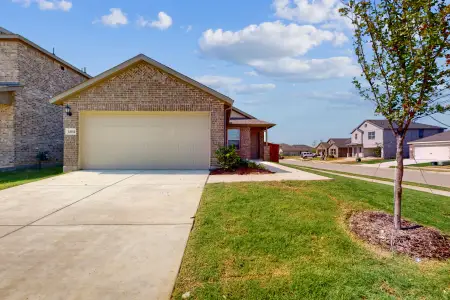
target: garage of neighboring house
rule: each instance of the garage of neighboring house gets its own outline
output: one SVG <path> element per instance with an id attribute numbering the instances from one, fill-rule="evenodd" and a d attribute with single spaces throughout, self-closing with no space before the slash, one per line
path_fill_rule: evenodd
<path id="1" fill-rule="evenodd" d="M 214 152 L 226 143 L 225 129 L 227 112 L 232 106 L 233 101 L 229 98 L 159 63 L 143 55 L 138 56 L 119 65 L 52 99 L 51 103 L 65 106 L 64 119 L 65 134 L 64 145 L 64 171 L 84 169 L 209 169 L 216 164 Z"/>
<path id="2" fill-rule="evenodd" d="M 410 148 L 410 156 L 418 161 L 428 161 L 432 160 L 437 161 L 446 161 L 450 160 L 450 130 L 442 133 L 431 136 L 408 143 Z"/>

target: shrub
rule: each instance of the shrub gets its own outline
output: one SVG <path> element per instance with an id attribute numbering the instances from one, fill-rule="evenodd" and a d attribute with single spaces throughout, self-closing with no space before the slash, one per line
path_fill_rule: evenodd
<path id="1" fill-rule="evenodd" d="M 356 160 L 356 162 L 361 162 L 362 161 L 361 158 L 357 157 Z"/>
<path id="2" fill-rule="evenodd" d="M 233 145 L 230 146 L 220 147 L 215 153 L 218 163 L 220 167 L 226 170 L 234 170 L 239 167 L 241 163 L 241 159 L 236 150 L 236 147 Z"/>

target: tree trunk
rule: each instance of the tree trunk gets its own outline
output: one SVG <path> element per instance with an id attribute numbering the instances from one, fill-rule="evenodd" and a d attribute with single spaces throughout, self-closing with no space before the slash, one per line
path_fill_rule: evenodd
<path id="1" fill-rule="evenodd" d="M 402 190 L 402 185 L 404 169 L 403 160 L 403 144 L 404 138 L 401 134 L 396 137 L 396 159 L 397 165 L 395 173 L 394 196 L 394 227 L 397 231 L 401 229 L 401 212 Z"/>

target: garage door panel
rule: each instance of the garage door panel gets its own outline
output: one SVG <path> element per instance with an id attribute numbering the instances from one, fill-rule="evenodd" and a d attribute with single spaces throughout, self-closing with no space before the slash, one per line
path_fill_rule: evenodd
<path id="1" fill-rule="evenodd" d="M 208 169 L 210 158 L 210 120 L 209 113 L 163 113 L 149 114 L 137 113 L 82 113 L 81 122 L 80 149 L 81 165 L 82 169 Z"/>
<path id="2" fill-rule="evenodd" d="M 450 158 L 450 146 L 416 146 L 414 150 L 414 155 L 417 160 L 449 160 Z"/>

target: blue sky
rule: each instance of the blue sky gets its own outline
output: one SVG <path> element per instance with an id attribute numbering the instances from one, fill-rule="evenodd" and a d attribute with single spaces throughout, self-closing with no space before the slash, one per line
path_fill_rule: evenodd
<path id="1" fill-rule="evenodd" d="M 56 54 L 79 68 L 86 67 L 89 74 L 96 75 L 140 53 L 144 54 L 232 97 L 236 106 L 261 119 L 279 124 L 269 132 L 270 141 L 277 142 L 310 144 L 314 141 L 325 140 L 331 137 L 348 137 L 351 130 L 365 118 L 374 118 L 372 103 L 360 100 L 350 81 L 359 71 L 352 53 L 351 34 L 347 23 L 337 15 L 336 10 L 339 0 L 317 0 L 313 4 L 307 0 L 220 0 L 212 1 L 190 0 L 108 0 L 0 0 L 0 10 L 3 16 L 0 25 L 31 40 L 50 51 L 55 46 Z M 450 124 L 450 115 L 435 115 L 438 120 Z M 420 122 L 436 124 L 433 120 L 426 118 Z"/>

